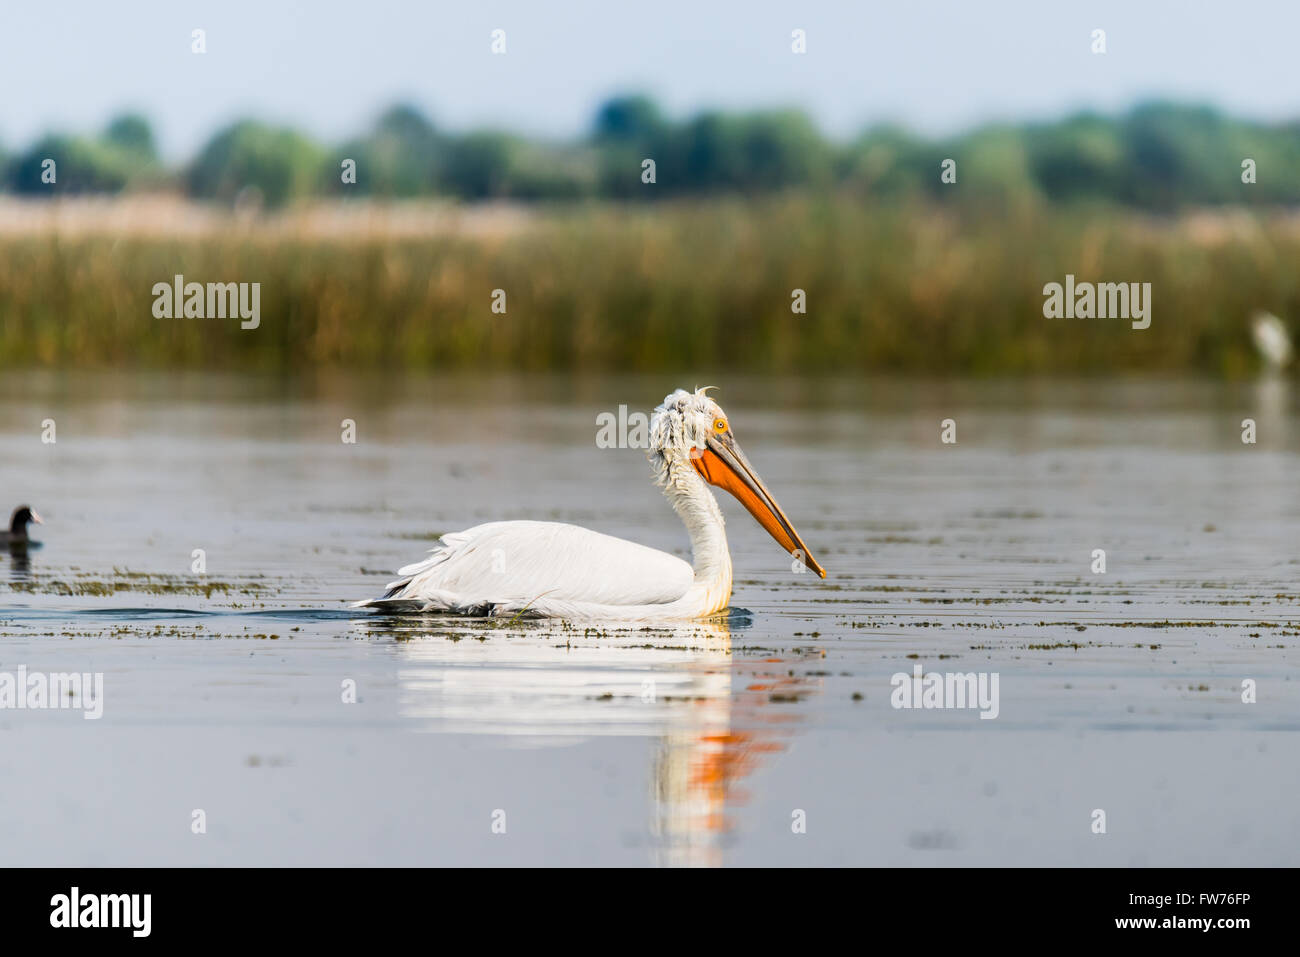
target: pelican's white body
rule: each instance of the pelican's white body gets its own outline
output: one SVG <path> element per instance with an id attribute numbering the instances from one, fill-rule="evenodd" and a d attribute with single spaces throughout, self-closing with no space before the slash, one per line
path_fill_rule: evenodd
<path id="1" fill-rule="evenodd" d="M 664 552 L 569 524 L 528 521 L 493 522 L 446 535 L 424 561 L 401 568 L 384 597 L 357 603 L 358 607 L 485 616 L 526 616 L 580 619 L 665 620 L 691 619 L 716 614 L 727 607 L 732 590 L 732 566 L 725 535 L 722 513 L 710 489 L 683 451 L 691 445 L 678 432 L 690 424 L 664 417 L 660 407 L 652 424 L 652 464 L 658 484 L 686 527 L 692 547 L 693 564 Z M 703 419 L 709 423 L 720 411 L 704 394 L 679 392 L 665 400 L 700 402 Z"/>

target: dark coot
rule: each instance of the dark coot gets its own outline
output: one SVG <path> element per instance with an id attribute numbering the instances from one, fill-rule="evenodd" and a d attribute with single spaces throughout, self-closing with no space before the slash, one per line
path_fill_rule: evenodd
<path id="1" fill-rule="evenodd" d="M 38 514 L 28 506 L 24 505 L 17 508 L 12 514 L 10 526 L 8 531 L 0 531 L 0 544 L 5 544 L 16 547 L 40 544 L 29 540 L 28 527 L 31 523 L 39 524 L 44 523 Z"/>

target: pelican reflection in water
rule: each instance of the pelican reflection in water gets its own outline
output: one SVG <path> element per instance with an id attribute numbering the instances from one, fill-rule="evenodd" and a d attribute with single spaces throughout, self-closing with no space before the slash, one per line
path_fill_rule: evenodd
<path id="1" fill-rule="evenodd" d="M 649 737 L 655 741 L 650 762 L 646 839 L 656 864 L 718 866 L 733 822 L 732 811 L 747 800 L 743 781 L 781 749 L 797 728 L 799 696 L 818 691 L 820 679 L 798 674 L 798 657 L 732 653 L 730 622 L 718 620 L 604 632 L 599 639 L 577 639 L 571 631 L 549 634 L 554 625 L 488 630 L 486 642 L 465 642 L 434 636 L 396 642 L 393 647 L 399 657 L 400 711 L 412 721 L 443 733 L 503 735 L 533 744 L 566 743 L 597 736 Z M 556 638 L 570 644 L 557 657 Z"/>

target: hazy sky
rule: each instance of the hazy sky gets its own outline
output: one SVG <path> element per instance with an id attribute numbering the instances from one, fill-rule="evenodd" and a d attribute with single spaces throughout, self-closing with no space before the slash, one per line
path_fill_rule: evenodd
<path id="1" fill-rule="evenodd" d="M 12 150 L 51 128 L 93 132 L 124 107 L 142 110 L 153 120 L 164 152 L 173 158 L 189 156 L 219 125 L 243 114 L 291 123 L 329 141 L 366 127 L 380 109 L 400 97 L 415 101 L 442 127 L 496 126 L 563 138 L 586 130 L 598 102 L 613 92 L 644 89 L 677 116 L 704 107 L 802 106 L 830 133 L 843 137 L 876 120 L 896 120 L 923 132 L 950 132 L 990 118 L 1048 118 L 1084 105 L 1111 111 L 1152 95 L 1210 102 L 1242 115 L 1270 119 L 1300 117 L 1300 84 L 1296 65 L 1300 4 L 1297 0 L 1072 2 L 1068 0 L 842 0 L 838 2 L 711 2 L 707 0 L 541 0 L 445 3 L 426 0 L 219 0 L 85 0 L 71 3 L 6 1 L 0 9 L 0 142 Z M 807 31 L 808 54 L 792 55 L 790 34 L 797 27 Z M 490 54 L 490 31 L 506 30 L 507 54 Z M 191 54 L 191 30 L 207 30 L 207 54 Z M 1106 29 L 1108 53 L 1090 53 L 1090 32 Z"/>

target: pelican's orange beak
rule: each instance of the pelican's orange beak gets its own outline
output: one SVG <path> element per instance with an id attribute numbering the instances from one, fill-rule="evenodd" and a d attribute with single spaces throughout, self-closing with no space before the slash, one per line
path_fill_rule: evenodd
<path id="1" fill-rule="evenodd" d="M 693 449 L 691 453 L 692 463 L 701 476 L 710 484 L 726 490 L 736 498 L 779 544 L 822 578 L 826 578 L 826 571 L 813 557 L 795 529 L 736 443 L 731 432 L 710 433 L 703 450 Z"/>

